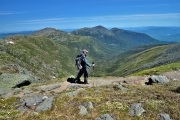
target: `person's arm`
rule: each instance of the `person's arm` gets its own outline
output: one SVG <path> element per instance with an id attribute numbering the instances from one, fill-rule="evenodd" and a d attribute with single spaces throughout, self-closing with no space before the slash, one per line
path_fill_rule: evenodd
<path id="1" fill-rule="evenodd" d="M 89 60 L 87 60 L 84 56 L 84 62 L 85 62 L 87 66 L 91 67 L 93 65 L 87 61 Z"/>

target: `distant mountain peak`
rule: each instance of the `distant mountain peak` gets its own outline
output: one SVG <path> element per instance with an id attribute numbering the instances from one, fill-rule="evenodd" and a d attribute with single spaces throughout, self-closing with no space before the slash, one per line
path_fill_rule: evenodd
<path id="1" fill-rule="evenodd" d="M 50 34 L 50 33 L 58 31 L 59 30 L 54 29 L 56 28 L 52 28 L 46 27 L 48 28 L 44 28 L 33 33 L 32 35 L 39 35 Z"/>
<path id="2" fill-rule="evenodd" d="M 99 25 L 91 28 L 96 29 L 104 29 L 109 30 L 103 26 Z"/>
<path id="3" fill-rule="evenodd" d="M 92 34 L 96 34 L 100 35 L 105 34 L 112 35 L 112 33 L 106 28 L 100 25 L 97 26 L 89 28 L 86 27 L 78 30 L 72 31 L 72 33 L 77 34 L 83 33 L 84 36 L 85 34 L 84 33 Z"/>

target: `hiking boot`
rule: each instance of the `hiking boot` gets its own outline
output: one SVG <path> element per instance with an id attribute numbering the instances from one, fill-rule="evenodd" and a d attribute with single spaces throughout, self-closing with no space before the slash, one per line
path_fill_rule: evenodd
<path id="1" fill-rule="evenodd" d="M 79 79 L 75 79 L 74 82 L 76 83 L 80 83 L 82 81 Z"/>
<path id="2" fill-rule="evenodd" d="M 84 84 L 90 84 L 88 82 L 88 78 L 86 76 L 84 79 Z"/>
<path id="3" fill-rule="evenodd" d="M 84 82 L 84 84 L 90 84 L 88 82 Z"/>

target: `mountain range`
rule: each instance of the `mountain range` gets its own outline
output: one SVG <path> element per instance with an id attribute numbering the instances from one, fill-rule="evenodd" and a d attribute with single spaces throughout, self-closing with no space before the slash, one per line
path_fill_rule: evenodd
<path id="1" fill-rule="evenodd" d="M 16 119 L 20 120 L 29 119 L 65 119 L 70 120 L 79 119 L 83 120 L 88 119 L 135 119 L 179 119 L 180 114 L 178 105 L 180 89 L 179 83 L 180 77 L 180 43 L 174 43 L 159 41 L 143 33 L 120 29 L 116 28 L 108 29 L 102 26 L 98 26 L 90 28 L 84 28 L 68 32 L 51 28 L 46 28 L 39 30 L 27 35 L 21 34 L 4 37 L 0 42 L 0 119 Z M 73 83 L 72 81 L 78 71 L 75 66 L 75 58 L 84 48 L 88 50 L 87 58 L 89 62 L 95 62 L 94 68 L 88 68 L 89 74 L 89 84 Z M 149 83 L 153 79 L 156 83 Z"/>
<path id="2" fill-rule="evenodd" d="M 130 28 L 126 28 L 126 29 L 142 33 L 144 33 L 158 40 L 163 41 L 167 41 L 172 42 L 172 41 L 176 42 L 180 42 L 180 27 L 156 27 L 152 26 L 150 27 L 146 27 Z"/>
<path id="3" fill-rule="evenodd" d="M 95 26 L 97 27 L 88 28 L 84 28 L 70 32 L 75 35 L 88 36 L 92 36 L 97 39 L 101 41 L 105 44 L 106 44 L 110 47 L 115 49 L 116 50 L 121 51 L 125 51 L 134 47 L 146 44 L 162 44 L 163 42 L 157 40 L 145 34 L 131 31 L 127 30 L 120 29 L 116 28 L 113 28 L 109 30 L 106 28 L 102 26 Z"/>
<path id="4" fill-rule="evenodd" d="M 52 28 L 46 28 L 34 32 L 30 35 L 20 35 L 10 36 L 3 38 L 0 42 L 0 54 L 1 58 L 0 63 L 0 73 L 2 74 L 9 71 L 10 72 L 14 71 L 14 68 L 7 67 L 10 65 L 15 64 L 24 68 L 33 73 L 37 77 L 41 79 L 49 80 L 53 77 L 66 77 L 70 75 L 75 75 L 77 71 L 74 66 L 74 60 L 77 54 L 79 54 L 84 48 L 90 50 L 87 57 L 90 62 L 95 62 L 96 66 L 95 69 L 95 76 L 122 76 L 132 74 L 141 70 L 148 69 L 160 65 L 164 65 L 168 63 L 179 62 L 179 48 L 178 50 L 179 44 L 174 44 L 168 45 L 168 42 L 159 41 L 143 33 L 134 32 L 129 30 L 125 30 L 116 28 L 108 29 L 102 26 L 97 26 L 90 28 L 84 28 L 68 32 L 63 31 Z M 173 56 L 168 54 L 174 54 L 177 56 L 174 56 L 175 60 L 167 58 L 171 58 Z M 169 50 L 174 52 L 166 52 L 170 46 L 170 48 L 173 48 Z M 89 69 L 90 75 L 94 71 L 91 69 Z"/>

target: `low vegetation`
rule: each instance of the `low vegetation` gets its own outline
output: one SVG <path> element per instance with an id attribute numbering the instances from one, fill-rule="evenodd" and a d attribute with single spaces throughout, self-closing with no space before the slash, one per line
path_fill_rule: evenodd
<path id="1" fill-rule="evenodd" d="M 162 84 L 155 84 L 148 86 L 143 86 L 128 84 L 123 84 L 123 88 L 124 87 L 129 89 L 126 91 L 117 90 L 114 85 L 107 85 L 98 87 L 84 88 L 81 91 L 77 96 L 70 96 L 65 95 L 69 92 L 76 90 L 77 89 L 69 89 L 57 94 L 55 99 L 53 102 L 53 107 L 49 110 L 45 112 L 37 112 L 32 109 L 32 110 L 20 112 L 21 111 L 17 111 L 19 98 L 14 98 L 14 97 L 7 99 L 0 98 L 0 118 L 3 119 L 8 119 L 8 118 L 13 120 L 17 119 L 21 120 L 28 119 L 46 119 L 77 120 L 83 120 L 94 119 L 98 117 L 103 114 L 109 114 L 116 120 L 122 119 L 139 120 L 139 119 L 144 120 L 160 120 L 160 114 L 163 113 L 169 114 L 170 118 L 174 120 L 178 120 L 180 115 L 179 94 L 176 90 L 180 83 L 179 81 L 171 81 L 170 83 Z M 129 113 L 130 105 L 134 103 L 141 103 L 143 108 L 146 111 L 140 116 L 130 116 Z M 88 114 L 84 115 L 79 115 L 79 105 L 83 105 L 89 101 L 92 102 L 94 108 L 88 110 Z"/>
<path id="2" fill-rule="evenodd" d="M 132 75 L 136 76 L 151 75 L 158 75 L 165 72 L 171 71 L 175 71 L 179 69 L 180 69 L 180 61 L 178 62 L 173 63 L 165 65 L 164 65 L 157 67 L 156 67 L 149 69 L 143 70 L 139 72 L 132 74 Z"/>
<path id="3" fill-rule="evenodd" d="M 136 50 L 136 52 L 132 50 L 132 54 L 131 51 L 128 51 L 126 55 L 126 53 L 120 54 L 114 59 L 117 59 L 117 61 L 111 63 L 112 66 L 108 66 L 107 71 L 106 71 L 108 75 L 117 76 L 126 76 L 134 73 L 139 72 L 143 70 L 150 69 L 156 67 L 164 68 L 163 67 L 163 66 L 180 61 L 180 53 L 179 55 L 180 49 L 180 44 L 172 44 L 168 45 L 162 45 L 149 48 L 148 46 L 144 46 L 148 48 L 142 48 L 142 50 Z M 171 65 L 172 69 L 178 69 L 179 67 L 174 64 L 173 64 Z M 165 70 L 169 70 L 171 69 L 167 69 Z M 162 69 L 161 71 L 163 72 Z M 174 68 L 173 67 L 174 66 Z"/>

